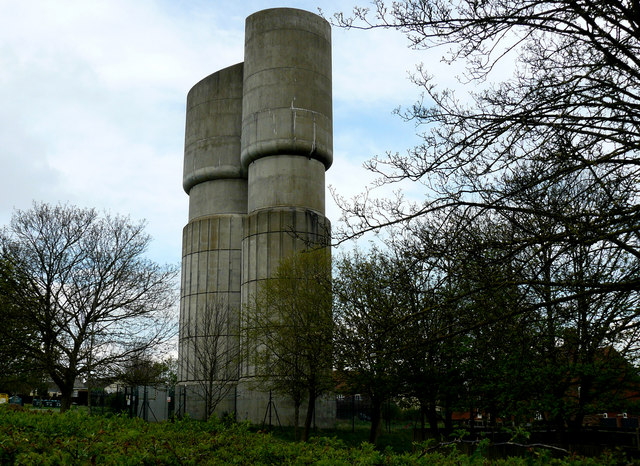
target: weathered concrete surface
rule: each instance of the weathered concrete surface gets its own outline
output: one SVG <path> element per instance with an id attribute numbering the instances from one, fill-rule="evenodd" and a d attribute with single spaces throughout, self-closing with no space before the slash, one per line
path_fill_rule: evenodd
<path id="1" fill-rule="evenodd" d="M 328 243 L 330 225 L 325 216 L 325 170 L 331 165 L 333 156 L 332 141 L 331 55 L 330 26 L 325 20 L 309 12 L 291 9 L 273 9 L 258 12 L 248 17 L 246 23 L 241 156 L 243 167 L 248 173 L 248 212 L 244 223 L 242 289 L 242 302 L 247 304 L 258 290 L 260 282 L 268 278 L 276 271 L 281 259 L 314 246 Z M 238 405 L 248 408 L 238 414 L 254 422 L 259 422 L 264 410 L 259 408 L 269 402 L 267 393 L 250 393 L 250 386 L 254 368 L 246 364 L 242 368 L 243 382 L 238 393 L 247 401 Z M 281 421 L 291 424 L 293 417 L 293 408 L 287 399 L 276 398 Z M 319 420 L 335 419 L 330 409 L 315 416 Z M 249 354 L 255 351 L 250 341 L 244 341 L 243 346 Z"/>
<path id="2" fill-rule="evenodd" d="M 239 159 L 240 150 L 243 78 L 243 64 L 240 63 L 214 73 L 197 83 L 189 92 L 187 98 L 184 169 L 183 174 L 183 186 L 188 195 L 193 186 L 206 181 L 234 178 L 246 178 Z"/>
<path id="3" fill-rule="evenodd" d="M 202 319 L 207 313 L 224 311 L 228 325 L 215 331 L 224 335 L 220 338 L 239 342 L 239 316 L 241 305 L 241 245 L 243 220 L 247 207 L 247 178 L 240 161 L 240 147 L 243 67 L 241 63 L 212 74 L 195 85 L 188 94 L 187 101 L 183 187 L 189 195 L 189 222 L 183 232 L 179 351 L 180 355 L 179 379 L 186 384 L 201 377 L 202 368 L 194 354 L 194 347 L 202 337 Z"/>
<path id="4" fill-rule="evenodd" d="M 243 352 L 255 351 L 252 342 L 242 341 L 240 329 L 243 305 L 258 291 L 260 282 L 273 274 L 282 259 L 310 247 L 328 244 L 331 223 L 325 218 L 325 172 L 333 161 L 330 25 L 317 15 L 302 10 L 280 8 L 257 12 L 246 19 L 245 62 L 217 72 L 196 84 L 188 94 L 183 187 L 189 195 L 189 222 L 183 233 L 183 253 L 180 350 L 180 382 L 196 398 L 198 374 L 193 371 L 193 346 L 201 336 L 193 332 L 198 321 L 210 310 L 212 302 L 224 302 L 233 310 L 224 336 L 231 341 L 240 341 Z M 269 393 L 256 391 L 253 381 L 254 369 L 245 363 L 238 367 L 239 385 L 220 406 L 219 412 L 234 410 L 237 418 L 262 423 L 269 401 Z M 327 427 L 335 423 L 335 404 L 330 397 L 317 402 L 316 425 Z M 281 423 L 293 423 L 293 408 L 287 399 L 274 397 Z M 196 418 L 203 407 L 201 401 L 193 400 L 186 407 Z"/>
<path id="5" fill-rule="evenodd" d="M 331 59 L 331 28 L 326 20 L 310 12 L 286 8 L 259 11 L 246 19 L 242 136 L 242 162 L 245 169 L 258 158 L 282 154 L 305 156 L 319 160 L 328 168 L 333 161 Z"/>
<path id="6" fill-rule="evenodd" d="M 261 209 L 276 207 L 297 207 L 312 210 L 319 214 L 325 214 L 325 167 L 320 161 L 302 156 L 284 155 L 259 158 L 249 166 L 249 175 L 248 212 L 255 212 Z"/>

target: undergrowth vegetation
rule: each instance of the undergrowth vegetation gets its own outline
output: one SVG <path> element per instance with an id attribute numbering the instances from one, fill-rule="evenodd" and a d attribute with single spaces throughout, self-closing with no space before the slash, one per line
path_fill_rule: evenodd
<path id="1" fill-rule="evenodd" d="M 186 419 L 163 423 L 149 423 L 139 419 L 120 416 L 105 417 L 94 416 L 75 410 L 63 413 L 31 411 L 3 405 L 0 409 L 0 464 L 111 464 L 115 465 L 152 464 L 190 465 L 213 464 L 305 464 L 332 465 L 403 465 L 426 464 L 462 465 L 489 464 L 578 464 L 582 465 L 617 464 L 620 458 L 606 456 L 596 459 L 580 458 L 554 459 L 543 453 L 532 452 L 529 457 L 492 460 L 485 458 L 481 449 L 472 455 L 464 455 L 454 447 L 432 452 L 427 445 L 416 444 L 413 452 L 395 453 L 390 448 L 380 451 L 367 443 L 352 448 L 337 438 L 315 437 L 309 443 L 289 442 L 275 438 L 271 434 L 263 432 L 251 432 L 248 425 L 214 419 L 204 422 Z"/>

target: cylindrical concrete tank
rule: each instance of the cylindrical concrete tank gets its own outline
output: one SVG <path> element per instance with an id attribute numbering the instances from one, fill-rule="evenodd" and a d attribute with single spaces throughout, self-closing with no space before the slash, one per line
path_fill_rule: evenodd
<path id="1" fill-rule="evenodd" d="M 325 170 L 331 165 L 333 157 L 332 143 L 331 29 L 327 21 L 311 12 L 287 8 L 278 8 L 257 12 L 246 19 L 242 136 L 242 164 L 249 173 L 248 211 L 253 212 L 263 208 L 287 206 L 311 209 L 324 215 Z"/>
<path id="2" fill-rule="evenodd" d="M 199 399 L 197 389 L 200 377 L 194 348 L 212 335 L 202 330 L 203 319 L 221 309 L 233 311 L 225 321 L 225 327 L 214 332 L 223 338 L 215 341 L 227 346 L 240 344 L 245 352 L 256 351 L 255 342 L 241 341 L 242 306 L 276 270 L 282 259 L 302 250 L 329 243 L 330 223 L 325 217 L 325 172 L 332 162 L 331 32 L 329 23 L 313 13 L 288 8 L 259 11 L 246 19 L 245 62 L 222 70 L 197 83 L 188 94 L 183 186 L 189 197 L 189 222 L 183 233 L 183 249 L 180 327 L 180 393 L 175 396 L 186 402 L 186 411 L 197 418 L 203 415 L 206 406 L 193 404 Z M 266 407 L 271 406 L 269 394 L 257 390 L 253 380 L 255 373 L 246 358 L 239 363 L 235 360 L 232 368 L 239 377 L 238 384 L 223 403 L 217 407 L 217 412 L 235 412 L 238 418 L 262 423 Z M 275 397 L 282 422 L 292 423 L 294 410 L 289 399 Z M 334 406 L 329 402 L 315 413 L 318 425 L 331 425 L 334 419 Z"/>
<path id="3" fill-rule="evenodd" d="M 187 101 L 183 187 L 189 195 L 189 221 L 183 232 L 183 244 L 180 313 L 180 381 L 183 389 L 188 390 L 186 410 L 198 418 L 205 412 L 201 386 L 207 375 L 201 360 L 213 342 L 223 348 L 233 348 L 239 346 L 239 319 L 241 300 L 241 251 L 243 220 L 247 207 L 247 178 L 240 160 L 243 64 L 241 63 L 212 74 L 195 85 L 188 94 Z M 233 396 L 220 406 L 229 413 L 236 408 Z"/>
<path id="4" fill-rule="evenodd" d="M 328 169 L 333 160 L 332 120 L 331 39 L 330 23 L 317 15 L 306 11 L 287 8 L 276 8 L 261 11 L 249 16 L 246 21 L 242 146 L 242 161 L 245 168 L 254 160 L 272 155 L 299 155 L 318 160 Z"/>
<path id="5" fill-rule="evenodd" d="M 278 8 L 259 11 L 246 19 L 241 152 L 242 164 L 248 174 L 248 214 L 245 220 L 243 247 L 243 301 L 257 291 L 257 282 L 271 276 L 282 258 L 313 245 L 325 242 L 329 235 L 329 223 L 324 216 L 325 208 L 325 171 L 332 163 L 331 31 L 329 23 L 319 16 L 309 12 L 290 8 Z"/>
<path id="6" fill-rule="evenodd" d="M 241 63 L 217 72 L 198 82 L 188 93 L 187 100 L 183 186 L 189 197 L 189 220 L 218 213 L 246 213 L 247 186 L 246 173 L 242 166 L 240 158 L 243 72 L 243 64 Z"/>

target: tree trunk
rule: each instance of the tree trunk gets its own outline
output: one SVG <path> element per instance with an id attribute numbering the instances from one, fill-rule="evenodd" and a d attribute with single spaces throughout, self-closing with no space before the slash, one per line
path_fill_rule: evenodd
<path id="1" fill-rule="evenodd" d="M 70 384 L 66 383 L 59 387 L 61 392 L 61 402 L 60 413 L 64 412 L 70 409 L 72 404 L 73 386 L 73 382 Z"/>
<path id="2" fill-rule="evenodd" d="M 298 439 L 299 427 L 299 419 L 300 401 L 296 400 L 294 402 L 294 438 L 297 442 Z"/>
<path id="3" fill-rule="evenodd" d="M 427 416 L 430 427 L 430 430 L 435 440 L 439 439 L 438 417 L 437 415 L 435 402 L 429 402 L 426 407 L 427 411 Z"/>
<path id="4" fill-rule="evenodd" d="M 369 439 L 370 443 L 375 445 L 381 430 L 382 412 L 382 405 L 383 401 L 379 399 L 372 399 L 371 423 L 371 427 Z"/>
<path id="5" fill-rule="evenodd" d="M 312 423 L 315 406 L 316 395 L 314 390 L 309 390 L 308 404 L 307 409 L 302 439 L 304 442 L 308 441 L 311 424 Z"/>
<path id="6" fill-rule="evenodd" d="M 88 378 L 87 385 L 87 403 L 88 409 L 90 416 L 92 413 L 92 405 L 91 400 L 92 386 L 90 380 L 90 378 Z"/>
<path id="7" fill-rule="evenodd" d="M 214 379 L 210 378 L 206 381 L 206 385 L 204 387 L 205 408 L 204 415 L 204 420 L 207 421 L 209 420 L 213 413 L 213 407 L 212 409 L 213 401 L 213 380 Z"/>
<path id="8" fill-rule="evenodd" d="M 75 382 L 75 377 L 70 376 L 68 372 L 64 374 L 60 374 L 54 371 L 50 371 L 49 375 L 53 381 L 58 387 L 61 393 L 61 403 L 60 412 L 64 412 L 70 409 L 72 401 L 73 389 Z"/>
<path id="9" fill-rule="evenodd" d="M 487 423 L 489 427 L 495 428 L 497 424 L 497 408 L 495 403 L 492 399 L 489 404 L 489 407 L 487 411 L 488 416 Z"/>
<path id="10" fill-rule="evenodd" d="M 453 423 L 452 416 L 451 401 L 449 395 L 446 395 L 445 398 L 444 421 L 444 426 L 445 434 L 450 434 L 453 430 Z"/>
<path id="11" fill-rule="evenodd" d="M 585 415 L 585 407 L 591 400 L 590 394 L 593 384 L 593 377 L 584 375 L 580 378 L 581 384 L 581 388 L 578 399 L 578 406 L 577 411 L 573 417 L 568 422 L 569 428 L 574 431 L 581 431 Z"/>

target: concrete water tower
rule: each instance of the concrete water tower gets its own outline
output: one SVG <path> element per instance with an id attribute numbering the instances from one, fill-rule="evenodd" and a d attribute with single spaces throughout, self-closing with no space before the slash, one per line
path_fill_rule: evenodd
<path id="1" fill-rule="evenodd" d="M 192 348 L 199 341 L 208 341 L 198 324 L 207 313 L 225 311 L 224 340 L 226 347 L 251 345 L 240 337 L 241 306 L 259 289 L 259 282 L 270 277 L 282 258 L 315 245 L 329 243 L 330 222 L 325 218 L 325 171 L 332 165 L 332 143 L 331 29 L 327 21 L 311 12 L 288 8 L 278 8 L 257 12 L 246 19 L 244 62 L 218 71 L 196 84 L 187 95 L 187 107 L 183 187 L 189 196 L 189 221 L 183 232 L 180 326 L 180 384 L 187 400 L 187 411 L 197 417 L 204 408 L 197 400 L 198 374 Z M 235 412 L 238 419 L 262 422 L 270 395 L 251 389 L 252 367 L 245 362 L 237 367 L 238 382 L 219 406 L 218 412 Z M 315 420 L 318 425 L 331 424 L 336 417 L 331 402 L 326 399 L 319 404 Z M 286 399 L 276 401 L 282 422 L 291 423 L 292 409 Z"/>

